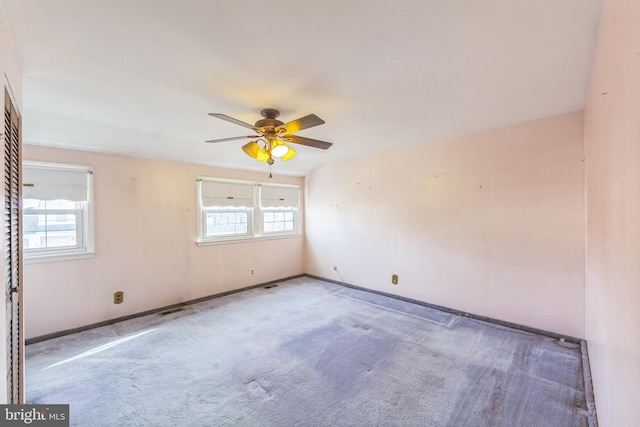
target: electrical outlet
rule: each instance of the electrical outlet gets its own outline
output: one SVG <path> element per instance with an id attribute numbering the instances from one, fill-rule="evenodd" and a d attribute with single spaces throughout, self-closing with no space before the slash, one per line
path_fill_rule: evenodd
<path id="1" fill-rule="evenodd" d="M 251 269 L 250 272 L 251 276 L 254 276 L 255 274 L 255 269 Z"/>
<path id="2" fill-rule="evenodd" d="M 392 276 L 392 283 L 393 285 L 397 285 L 398 283 L 398 275 L 394 274 Z"/>
<path id="3" fill-rule="evenodd" d="M 124 292 L 122 291 L 118 291 L 114 293 L 114 304 L 119 304 L 123 303 L 124 297 Z"/>

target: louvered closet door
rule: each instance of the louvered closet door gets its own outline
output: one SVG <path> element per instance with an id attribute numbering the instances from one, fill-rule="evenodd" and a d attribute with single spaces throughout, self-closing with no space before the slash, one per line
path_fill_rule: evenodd
<path id="1" fill-rule="evenodd" d="M 21 192 L 20 183 L 21 148 L 21 120 L 11 101 L 9 95 L 5 90 L 4 163 L 4 232 L 5 276 L 7 351 L 6 359 L 7 369 L 7 397 L 8 403 L 23 403 L 24 398 L 22 373 L 23 369 L 23 347 L 21 320 L 21 304 L 22 292 L 20 287 L 21 281 L 21 241 L 20 196 Z"/>

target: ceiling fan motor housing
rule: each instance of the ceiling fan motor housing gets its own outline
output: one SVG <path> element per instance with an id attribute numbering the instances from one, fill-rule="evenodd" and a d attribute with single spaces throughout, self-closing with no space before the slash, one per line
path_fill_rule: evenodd
<path id="1" fill-rule="evenodd" d="M 276 128 L 284 124 L 282 121 L 276 119 L 280 114 L 278 110 L 274 109 L 261 109 L 261 114 L 265 119 L 258 120 L 255 124 L 256 127 L 261 128 L 267 128 L 271 127 Z"/>

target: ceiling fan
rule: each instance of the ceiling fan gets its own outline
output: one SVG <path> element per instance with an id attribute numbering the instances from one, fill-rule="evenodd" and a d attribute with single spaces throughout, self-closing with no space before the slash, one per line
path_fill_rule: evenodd
<path id="1" fill-rule="evenodd" d="M 215 113 L 208 113 L 212 116 L 252 130 L 257 134 L 252 135 L 218 139 L 205 141 L 209 143 L 216 143 L 242 139 L 256 139 L 242 146 L 243 151 L 251 157 L 270 165 L 274 164 L 274 158 L 280 158 L 284 161 L 288 160 L 297 154 L 287 143 L 293 143 L 321 149 L 328 149 L 333 143 L 295 135 L 293 133 L 326 123 L 313 113 L 286 123 L 276 119 L 281 114 L 278 110 L 269 108 L 261 110 L 262 118 L 253 125 L 223 114 Z"/>

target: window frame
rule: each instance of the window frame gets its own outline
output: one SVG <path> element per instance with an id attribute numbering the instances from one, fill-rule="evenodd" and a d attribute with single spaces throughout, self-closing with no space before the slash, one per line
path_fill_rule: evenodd
<path id="1" fill-rule="evenodd" d="M 22 221 L 26 215 L 54 215 L 59 214 L 76 215 L 76 246 L 58 247 L 23 249 L 24 259 L 25 264 L 69 260 L 86 258 L 95 256 L 93 209 L 93 167 L 84 165 L 24 160 L 22 164 L 23 169 L 32 168 L 86 172 L 87 180 L 87 200 L 78 202 L 81 208 L 58 209 L 47 209 L 35 208 L 21 209 Z M 24 229 L 21 239 L 25 238 Z"/>
<path id="2" fill-rule="evenodd" d="M 282 208 L 263 208 L 261 202 L 261 186 L 268 186 L 287 187 L 297 189 L 301 195 L 301 186 L 289 184 L 277 184 L 206 177 L 197 177 L 197 193 L 198 225 L 196 244 L 201 246 L 251 241 L 299 237 L 302 235 L 300 224 L 300 196 L 298 200 L 298 206 L 287 210 L 293 212 L 294 230 L 288 231 L 266 232 L 264 225 L 264 212 L 281 212 Z M 253 207 L 207 207 L 203 206 L 202 182 L 226 183 L 246 185 L 253 187 Z M 233 212 L 235 211 L 248 212 L 248 230 L 246 234 L 219 236 L 207 235 L 206 214 L 213 212 Z"/>

